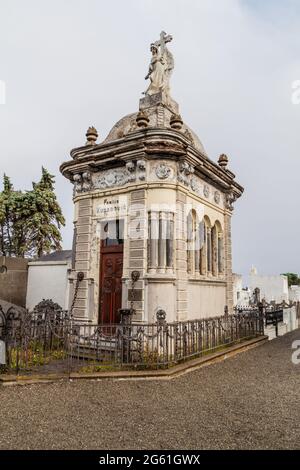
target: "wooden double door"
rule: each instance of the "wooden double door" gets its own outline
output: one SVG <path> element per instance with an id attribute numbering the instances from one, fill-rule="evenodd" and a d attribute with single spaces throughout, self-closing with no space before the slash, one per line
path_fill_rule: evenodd
<path id="1" fill-rule="evenodd" d="M 99 322 L 102 324 L 111 324 L 120 322 L 118 311 L 121 307 L 122 303 L 122 283 L 123 261 L 123 244 L 112 246 L 101 246 L 100 281 L 100 295 L 99 318 Z"/>

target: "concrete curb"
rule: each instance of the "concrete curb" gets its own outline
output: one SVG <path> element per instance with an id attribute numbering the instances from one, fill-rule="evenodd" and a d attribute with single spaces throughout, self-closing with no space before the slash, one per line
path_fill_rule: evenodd
<path id="1" fill-rule="evenodd" d="M 88 373 L 82 374 L 77 373 L 63 374 L 33 375 L 28 376 L 0 374 L 0 386 L 22 385 L 50 383 L 66 380 L 74 381 L 77 380 L 92 380 L 96 381 L 103 380 L 168 380 L 179 377 L 185 374 L 201 368 L 224 360 L 263 344 L 268 341 L 268 336 L 262 336 L 240 343 L 217 352 L 181 363 L 168 369 L 156 370 L 126 370 L 107 372 Z"/>

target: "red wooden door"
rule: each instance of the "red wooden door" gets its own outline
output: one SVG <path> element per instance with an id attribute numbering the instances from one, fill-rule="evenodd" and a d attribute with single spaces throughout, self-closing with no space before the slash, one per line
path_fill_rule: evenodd
<path id="1" fill-rule="evenodd" d="M 100 323 L 105 324 L 119 323 L 120 319 L 117 310 L 121 308 L 122 298 L 122 282 L 123 260 L 123 245 L 119 245 L 117 246 L 112 246 L 102 247 L 101 252 L 100 284 L 100 306 L 99 319 Z"/>

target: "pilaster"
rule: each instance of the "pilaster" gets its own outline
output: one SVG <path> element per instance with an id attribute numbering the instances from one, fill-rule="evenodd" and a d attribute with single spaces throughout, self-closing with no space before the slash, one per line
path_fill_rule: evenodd
<path id="1" fill-rule="evenodd" d="M 129 269 L 128 292 L 128 308 L 133 307 L 135 311 L 134 321 L 140 321 L 144 320 L 145 308 L 145 283 L 144 278 L 147 266 L 147 225 L 146 202 L 146 190 L 137 190 L 131 192 L 130 198 L 129 219 L 128 235 L 129 239 Z M 139 271 L 140 275 L 140 279 L 132 290 L 132 284 L 131 275 L 133 271 Z"/>
<path id="2" fill-rule="evenodd" d="M 232 266 L 232 262 L 231 227 L 231 215 L 226 211 L 224 218 L 224 252 L 226 288 L 226 304 L 228 308 L 229 313 L 233 311 L 233 289 Z"/>
<path id="3" fill-rule="evenodd" d="M 91 295 L 89 292 L 89 285 L 88 281 L 90 265 L 91 238 L 92 218 L 92 198 L 84 198 L 77 201 L 78 206 L 76 226 L 75 262 L 75 278 L 73 282 L 73 296 L 75 288 L 77 273 L 81 271 L 84 273 L 84 279 L 80 284 L 74 306 L 73 314 L 76 318 L 83 319 L 88 319 L 90 316 L 87 310 L 90 304 L 89 299 Z"/>
<path id="4" fill-rule="evenodd" d="M 187 295 L 187 247 L 185 223 L 186 215 L 185 211 L 186 199 L 186 195 L 179 191 L 177 191 L 176 200 L 176 207 L 177 209 L 175 222 L 176 234 L 176 263 L 177 285 L 177 296 L 176 300 L 177 310 L 177 320 L 182 321 L 188 318 L 187 306 L 188 302 Z"/>

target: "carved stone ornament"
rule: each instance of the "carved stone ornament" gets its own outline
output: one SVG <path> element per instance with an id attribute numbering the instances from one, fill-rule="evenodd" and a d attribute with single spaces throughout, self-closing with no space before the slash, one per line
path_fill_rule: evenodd
<path id="1" fill-rule="evenodd" d="M 194 175 L 194 168 L 186 162 L 181 162 L 180 164 L 179 162 L 178 173 L 178 182 L 182 183 L 186 186 L 199 195 L 200 195 L 201 189 L 201 185 L 200 181 L 198 177 Z"/>
<path id="2" fill-rule="evenodd" d="M 145 112 L 144 111 L 140 111 L 137 115 L 136 120 L 137 126 L 140 128 L 144 128 L 148 126 L 149 124 L 149 119 Z"/>
<path id="3" fill-rule="evenodd" d="M 156 313 L 156 316 L 157 322 L 161 324 L 165 322 L 166 320 L 166 314 L 165 310 L 161 309 L 158 309 Z"/>
<path id="4" fill-rule="evenodd" d="M 198 194 L 200 193 L 200 186 L 201 188 L 199 180 L 194 176 L 193 176 L 190 181 L 190 186 L 192 190 Z"/>
<path id="5" fill-rule="evenodd" d="M 233 205 L 237 198 L 237 195 L 232 191 L 230 191 L 230 192 L 226 194 L 226 200 L 225 198 L 226 204 L 225 202 L 226 209 L 233 211 L 234 207 Z"/>
<path id="6" fill-rule="evenodd" d="M 171 128 L 178 130 L 180 130 L 181 129 L 183 125 L 183 121 L 180 115 L 178 114 L 173 114 L 170 119 L 170 124 Z"/>
<path id="7" fill-rule="evenodd" d="M 94 188 L 99 189 L 103 189 L 110 188 L 123 185 L 132 182 L 136 181 L 135 166 L 133 162 L 127 162 L 125 167 L 115 169 L 107 170 L 96 177 L 94 183 Z"/>
<path id="8" fill-rule="evenodd" d="M 73 176 L 74 188 L 74 194 L 76 194 L 89 191 L 93 188 L 93 185 L 90 172 L 86 171 L 86 172 L 76 174 Z"/>
<path id="9" fill-rule="evenodd" d="M 204 196 L 207 198 L 209 197 L 210 193 L 210 189 L 208 185 L 204 185 L 203 192 Z"/>
<path id="10" fill-rule="evenodd" d="M 190 131 L 187 129 L 186 129 L 184 133 L 184 134 L 190 142 L 194 144 L 194 140 L 192 135 Z"/>
<path id="11" fill-rule="evenodd" d="M 86 133 L 86 139 L 87 137 L 86 145 L 95 145 L 98 137 L 98 133 L 95 127 L 93 126 L 91 127 L 89 127 Z"/>
<path id="12" fill-rule="evenodd" d="M 178 181 L 186 185 L 186 186 L 190 186 L 190 175 L 194 173 L 194 171 L 193 167 L 186 162 L 181 162 L 182 163 L 179 163 L 178 171 L 179 169 L 178 176 Z"/>
<path id="13" fill-rule="evenodd" d="M 126 168 L 130 173 L 134 172 L 135 168 L 134 162 L 130 161 L 126 163 Z"/>
<path id="14" fill-rule="evenodd" d="M 146 176 L 146 162 L 143 160 L 138 160 L 137 163 L 137 169 L 138 179 L 142 181 L 145 180 Z"/>
<path id="15" fill-rule="evenodd" d="M 160 163 L 156 168 L 155 170 L 156 176 L 160 179 L 166 179 L 170 176 L 171 170 L 171 168 L 164 163 Z"/>
<path id="16" fill-rule="evenodd" d="M 219 204 L 220 202 L 220 193 L 217 191 L 215 191 L 214 196 L 214 200 L 216 204 Z"/>

